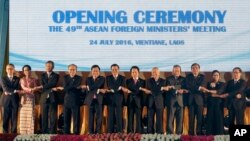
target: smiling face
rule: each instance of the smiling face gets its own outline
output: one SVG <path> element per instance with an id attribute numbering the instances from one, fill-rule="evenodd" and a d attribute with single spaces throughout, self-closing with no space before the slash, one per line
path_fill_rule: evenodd
<path id="1" fill-rule="evenodd" d="M 112 66 L 111 68 L 111 72 L 113 76 L 117 76 L 119 73 L 119 67 L 117 66 Z"/>
<path id="2" fill-rule="evenodd" d="M 241 78 L 241 73 L 240 69 L 234 69 L 233 72 L 233 79 L 238 80 Z"/>
<path id="3" fill-rule="evenodd" d="M 68 68 L 69 75 L 72 77 L 74 77 L 75 76 L 77 71 L 77 67 L 74 65 L 70 65 Z"/>
<path id="4" fill-rule="evenodd" d="M 194 76 L 197 76 L 200 72 L 200 67 L 197 65 L 193 65 L 191 68 L 191 70 Z"/>
<path id="5" fill-rule="evenodd" d="M 53 70 L 53 64 L 51 63 L 47 63 L 46 62 L 45 67 L 46 72 L 52 72 Z"/>
<path id="6" fill-rule="evenodd" d="M 134 78 L 134 79 L 139 77 L 139 71 L 137 69 L 133 68 L 131 71 L 131 77 Z"/>
<path id="7" fill-rule="evenodd" d="M 218 82 L 220 78 L 220 74 L 218 72 L 214 72 L 216 73 L 213 73 L 212 78 L 214 82 Z"/>
<path id="8" fill-rule="evenodd" d="M 160 70 L 159 69 L 155 67 L 156 68 L 153 68 L 151 73 L 153 78 L 156 80 L 160 77 Z"/>
<path id="9" fill-rule="evenodd" d="M 8 64 L 6 67 L 6 72 L 9 76 L 13 76 L 15 71 L 15 70 L 14 66 Z"/>
<path id="10" fill-rule="evenodd" d="M 179 77 L 181 74 L 181 68 L 179 67 L 174 67 L 172 73 L 175 77 Z"/>
<path id="11" fill-rule="evenodd" d="M 24 75 L 27 77 L 31 76 L 31 72 L 29 68 L 28 67 L 24 67 L 23 70 Z"/>
<path id="12" fill-rule="evenodd" d="M 91 73 L 94 78 L 96 78 L 100 75 L 100 71 L 98 67 L 94 67 L 93 69 L 92 67 Z"/>

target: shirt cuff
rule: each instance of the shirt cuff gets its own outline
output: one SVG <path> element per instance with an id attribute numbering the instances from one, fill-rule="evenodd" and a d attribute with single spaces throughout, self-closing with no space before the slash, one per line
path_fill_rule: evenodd
<path id="1" fill-rule="evenodd" d="M 200 92 L 201 87 L 200 85 L 198 89 Z"/>
<path id="2" fill-rule="evenodd" d="M 10 93 L 6 92 L 5 91 L 5 95 L 10 95 Z"/>
<path id="3" fill-rule="evenodd" d="M 118 89 L 120 91 L 122 89 L 121 85 Z"/>

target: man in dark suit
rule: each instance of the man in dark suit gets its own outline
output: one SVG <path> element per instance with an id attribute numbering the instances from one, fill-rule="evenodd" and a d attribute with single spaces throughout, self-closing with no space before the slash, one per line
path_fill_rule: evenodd
<path id="1" fill-rule="evenodd" d="M 246 105 L 245 95 L 244 91 L 245 92 L 247 85 L 246 81 L 241 78 L 242 71 L 241 68 L 237 67 L 236 66 L 233 70 L 232 75 L 233 73 L 233 79 L 228 81 L 226 85 L 225 95 L 224 93 L 223 96 L 228 98 L 228 104 L 229 116 L 230 124 L 234 124 L 235 119 L 236 117 L 236 124 L 240 124 L 243 125 L 244 123 L 244 113 Z"/>
<path id="2" fill-rule="evenodd" d="M 168 91 L 166 96 L 167 96 L 169 101 L 167 107 L 167 133 L 170 134 L 174 134 L 174 118 L 176 118 L 176 134 L 182 134 L 183 124 L 183 95 L 186 91 L 186 79 L 182 76 L 181 75 L 181 67 L 178 65 L 174 65 L 173 68 L 172 75 L 167 78 L 166 80 L 167 86 L 170 86 L 170 88 Z M 172 89 L 171 87 L 172 85 Z"/>
<path id="3" fill-rule="evenodd" d="M 209 91 L 204 87 L 206 86 L 205 77 L 204 75 L 200 74 L 200 65 L 196 63 L 194 63 L 193 65 L 192 63 L 191 69 L 192 73 L 188 74 L 186 77 L 186 83 L 187 89 L 189 92 L 188 102 L 189 108 L 189 135 L 194 135 L 195 115 L 197 119 L 196 132 L 197 135 L 201 135 L 202 133 L 202 119 L 204 100 L 204 93 L 202 92 Z"/>
<path id="4" fill-rule="evenodd" d="M 56 120 L 57 122 L 57 97 L 56 92 L 52 90 L 52 89 L 56 87 L 57 84 L 59 79 L 59 75 L 54 72 L 53 73 L 54 66 L 54 62 L 52 61 L 47 61 L 45 64 L 45 68 L 46 72 L 44 72 L 41 76 L 41 86 L 36 87 L 39 88 L 43 91 L 42 92 L 40 98 L 40 105 L 42 117 L 42 126 L 41 124 L 42 133 L 46 134 L 47 133 L 55 134 L 56 133 L 57 125 Z M 48 117 L 50 122 L 49 124 L 50 126 L 50 131 L 48 127 Z"/>
<path id="5" fill-rule="evenodd" d="M 20 86 L 19 85 L 20 78 L 19 78 L 16 76 L 14 76 L 15 68 L 16 67 L 12 64 L 8 64 L 6 67 L 7 76 L 6 76 L 1 79 L 1 83 L 3 91 L 3 111 L 4 109 L 3 118 L 3 133 L 8 133 L 9 127 L 9 121 L 11 118 L 11 133 L 16 133 L 17 131 L 17 115 L 19 103 L 19 98 L 18 94 Z"/>
<path id="6" fill-rule="evenodd" d="M 107 92 L 108 114 L 108 133 L 112 133 L 115 132 L 114 126 L 115 128 L 114 120 L 116 124 L 116 133 L 117 132 L 122 132 L 122 109 L 124 97 L 123 88 L 124 87 L 126 82 L 125 77 L 119 74 L 119 66 L 116 64 L 112 64 L 111 67 L 111 71 L 112 75 L 106 77 L 108 91 L 107 89 L 108 94 Z"/>
<path id="7" fill-rule="evenodd" d="M 100 67 L 97 65 L 93 65 L 91 68 L 91 72 L 92 76 L 88 77 L 86 81 L 87 93 L 85 101 L 85 103 L 89 108 L 89 132 L 90 134 L 99 133 L 99 134 L 101 133 L 101 129 L 103 114 L 102 115 L 103 107 L 102 105 L 103 101 L 103 95 L 105 92 L 104 87 L 105 81 L 105 77 L 101 76 L 100 75 Z M 96 113 L 96 130 L 94 130 L 94 119 Z M 85 86 L 82 86 L 82 88 L 85 88 Z"/>
<path id="8" fill-rule="evenodd" d="M 147 132 L 149 133 L 153 133 L 154 131 L 154 116 L 156 113 L 156 133 L 160 133 L 159 134 L 163 133 L 163 111 L 164 107 L 163 96 L 163 92 L 164 94 L 163 88 L 166 84 L 166 82 L 164 79 L 160 78 L 160 72 L 159 68 L 155 67 L 152 70 L 152 77 L 146 80 L 146 90 L 145 88 L 141 88 L 147 95 L 148 93 L 148 123 Z"/>
<path id="9" fill-rule="evenodd" d="M 80 102 L 81 86 L 82 78 L 78 75 L 76 75 L 77 71 L 77 66 L 74 64 L 70 64 L 68 67 L 68 72 L 69 74 L 64 76 L 64 82 L 63 87 L 58 87 L 54 88 L 55 91 L 59 90 L 63 90 L 65 92 L 64 101 L 64 134 L 70 134 L 70 128 L 71 118 L 71 114 L 73 117 L 73 133 L 75 134 L 79 134 L 79 127 L 80 121 L 79 123 L 80 113 Z"/>
<path id="10" fill-rule="evenodd" d="M 132 66 L 130 70 L 131 76 L 131 78 L 126 81 L 126 85 L 128 90 L 129 95 L 128 96 L 128 129 L 128 133 L 133 133 L 134 131 L 134 113 L 136 116 L 136 128 L 135 132 L 137 133 L 141 133 L 142 127 L 141 123 L 142 119 L 141 114 L 141 104 L 143 93 L 143 92 L 141 89 L 140 91 L 140 87 L 144 88 L 145 86 L 145 80 L 139 78 L 139 67 L 135 66 Z"/>

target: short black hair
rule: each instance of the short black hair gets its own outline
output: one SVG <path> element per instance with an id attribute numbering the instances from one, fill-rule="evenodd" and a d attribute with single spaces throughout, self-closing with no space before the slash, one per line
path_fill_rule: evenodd
<path id="1" fill-rule="evenodd" d="M 212 72 L 212 76 L 214 73 L 219 73 L 220 76 L 220 72 L 217 70 L 213 70 Z"/>
<path id="2" fill-rule="evenodd" d="M 181 71 L 181 66 L 179 65 L 174 65 L 173 68 L 180 68 Z"/>
<path id="3" fill-rule="evenodd" d="M 198 66 L 200 69 L 200 65 L 198 63 L 194 63 L 191 65 L 191 69 L 193 66 Z"/>
<path id="4" fill-rule="evenodd" d="M 11 67 L 15 68 L 15 65 L 11 63 L 10 63 L 6 65 L 6 67 L 9 66 L 13 66 Z"/>
<path id="5" fill-rule="evenodd" d="M 100 72 L 100 69 L 99 65 L 92 65 L 91 70 L 94 68 L 98 68 Z"/>
<path id="6" fill-rule="evenodd" d="M 31 66 L 29 65 L 25 65 L 22 67 L 22 71 L 24 71 L 24 67 L 25 69 L 27 67 L 30 72 L 31 70 Z"/>
<path id="7" fill-rule="evenodd" d="M 120 68 L 118 64 L 112 64 L 110 68 L 112 69 L 112 67 L 118 67 L 118 70 Z"/>
<path id="8" fill-rule="evenodd" d="M 233 71 L 235 70 L 239 70 L 240 73 L 242 73 L 242 69 L 239 67 L 235 67 L 234 66 Z"/>
<path id="9" fill-rule="evenodd" d="M 140 70 L 138 66 L 132 66 L 130 70 L 131 73 L 132 71 L 132 69 L 137 69 L 139 73 L 140 71 Z"/>
<path id="10" fill-rule="evenodd" d="M 52 69 L 54 69 L 54 62 L 50 60 L 45 63 L 46 64 L 51 64 L 52 65 Z"/>
<path id="11" fill-rule="evenodd" d="M 73 64 L 69 64 L 71 65 L 68 65 L 68 68 L 72 66 L 76 67 L 77 70 L 77 65 Z"/>

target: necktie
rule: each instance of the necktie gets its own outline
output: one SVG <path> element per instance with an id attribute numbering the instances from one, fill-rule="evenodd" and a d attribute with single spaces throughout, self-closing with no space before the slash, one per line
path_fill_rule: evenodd
<path id="1" fill-rule="evenodd" d="M 49 79 L 50 76 L 50 73 L 47 73 Z"/>
<path id="2" fill-rule="evenodd" d="M 134 79 L 134 84 L 138 83 L 137 82 L 137 79 Z"/>
<path id="3" fill-rule="evenodd" d="M 235 84 L 238 82 L 235 80 L 234 83 Z"/>
<path id="4" fill-rule="evenodd" d="M 96 99 L 96 93 L 94 93 L 93 98 L 94 99 Z M 95 82 L 96 81 L 96 77 L 93 77 L 93 81 Z"/>

